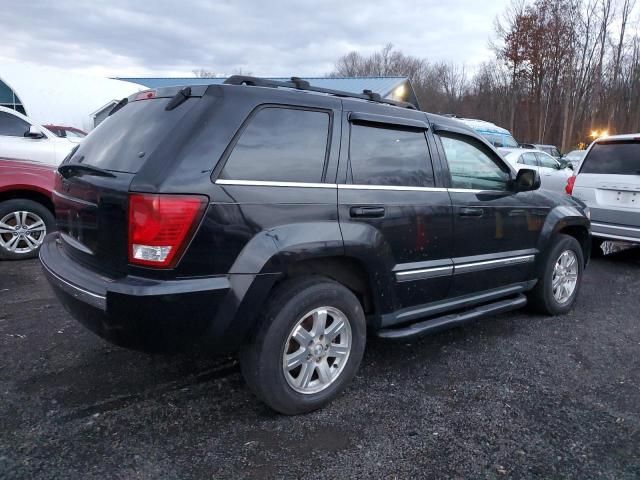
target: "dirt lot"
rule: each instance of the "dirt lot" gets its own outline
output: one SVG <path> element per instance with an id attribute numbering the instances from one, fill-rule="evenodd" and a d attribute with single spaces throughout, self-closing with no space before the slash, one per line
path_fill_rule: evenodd
<path id="1" fill-rule="evenodd" d="M 216 359 L 201 355 L 153 356 L 127 351 L 107 344 L 83 329 L 55 302 L 36 261 L 0 264 L 0 478 L 321 478 L 511 477 L 640 478 L 640 248 L 594 260 L 588 270 L 576 310 L 564 317 L 549 318 L 516 311 L 410 343 L 391 343 L 370 338 L 362 369 L 351 387 L 327 409 L 295 419 L 276 415 L 256 401 L 245 387 L 234 359 Z"/>

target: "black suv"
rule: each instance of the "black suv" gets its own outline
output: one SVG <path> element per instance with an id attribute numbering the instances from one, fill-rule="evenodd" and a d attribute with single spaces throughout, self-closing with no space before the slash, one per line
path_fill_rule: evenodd
<path id="1" fill-rule="evenodd" d="M 368 91 L 358 94 L 317 89 L 294 77 L 291 82 L 276 82 L 247 77 L 231 77 L 226 84 L 145 91 L 120 102 L 113 113 L 60 165 L 54 200 L 59 231 L 47 237 L 39 254 L 48 279 L 65 307 L 90 330 L 118 345 L 150 351 L 203 347 L 217 353 L 239 352 L 242 372 L 252 391 L 275 410 L 291 415 L 316 409 L 331 400 L 353 379 L 362 358 L 367 335 L 404 339 L 529 304 L 547 314 L 565 313 L 573 306 L 590 249 L 590 224 L 586 207 L 576 199 L 538 190 L 540 180 L 535 170 L 513 171 L 487 142 L 459 121 L 426 113 L 405 104 L 390 102 Z"/>

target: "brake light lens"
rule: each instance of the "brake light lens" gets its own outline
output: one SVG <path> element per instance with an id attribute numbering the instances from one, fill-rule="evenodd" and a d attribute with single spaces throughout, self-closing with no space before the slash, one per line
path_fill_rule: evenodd
<path id="1" fill-rule="evenodd" d="M 152 99 L 156 97 L 156 91 L 154 90 L 144 90 L 137 93 L 133 101 Z"/>
<path id="2" fill-rule="evenodd" d="M 133 264 L 161 268 L 172 268 L 176 264 L 198 225 L 207 204 L 207 197 L 194 195 L 133 194 L 129 195 L 129 262 Z"/>
<path id="3" fill-rule="evenodd" d="M 572 195 L 573 190 L 576 179 L 576 176 L 572 176 L 567 179 L 567 183 L 565 189 L 565 190 L 568 195 Z"/>

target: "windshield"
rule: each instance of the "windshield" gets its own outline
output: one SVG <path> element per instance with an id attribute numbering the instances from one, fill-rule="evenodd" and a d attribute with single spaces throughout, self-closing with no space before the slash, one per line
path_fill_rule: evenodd
<path id="1" fill-rule="evenodd" d="M 627 175 L 640 175 L 640 140 L 624 140 L 620 141 L 608 141 L 595 143 L 583 161 L 580 173 L 608 174 Z"/>

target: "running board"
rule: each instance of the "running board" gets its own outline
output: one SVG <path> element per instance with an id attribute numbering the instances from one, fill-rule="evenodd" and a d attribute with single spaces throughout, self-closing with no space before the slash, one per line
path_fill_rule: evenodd
<path id="1" fill-rule="evenodd" d="M 390 339 L 405 339 L 419 336 L 460 325 L 467 322 L 489 315 L 493 315 L 520 308 L 526 305 L 527 299 L 525 295 L 520 294 L 515 297 L 487 304 L 455 314 L 432 318 L 403 327 L 382 329 L 377 332 L 378 337 Z"/>

